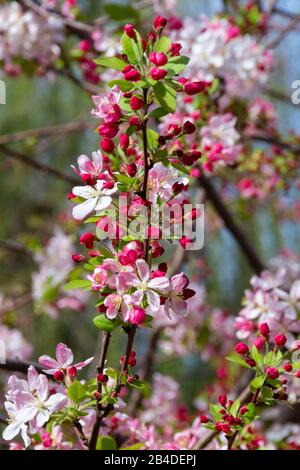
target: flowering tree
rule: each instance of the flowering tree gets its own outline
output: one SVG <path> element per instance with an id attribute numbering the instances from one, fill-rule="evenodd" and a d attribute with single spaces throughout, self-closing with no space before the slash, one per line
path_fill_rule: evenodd
<path id="1" fill-rule="evenodd" d="M 103 26 L 108 17 L 100 17 L 91 24 L 79 22 L 80 13 L 75 2 L 23 1 L 6 3 L 0 7 L 0 59 L 5 76 L 38 75 L 48 80 L 61 75 L 92 96 L 91 122 L 83 121 L 0 137 L 0 150 L 8 157 L 22 162 L 72 185 L 68 198 L 72 207 L 72 216 L 57 226 L 43 249 L 32 254 L 37 267 L 32 276 L 32 291 L 16 299 L 3 297 L 0 312 L 4 319 L 0 335 L 7 357 L 1 368 L 16 372 L 7 378 L 4 390 L 3 440 L 13 449 L 33 448 L 37 450 L 174 449 L 226 449 L 299 448 L 298 425 L 285 424 L 279 433 L 276 415 L 284 402 L 297 406 L 300 373 L 299 348 L 300 273 L 298 256 L 287 250 L 265 264 L 256 252 L 255 245 L 235 220 L 229 206 L 250 214 L 263 202 L 274 200 L 281 211 L 289 212 L 276 195 L 290 186 L 297 177 L 297 136 L 282 137 L 277 128 L 276 112 L 272 103 L 257 95 L 258 87 L 264 87 L 275 65 L 272 49 L 285 33 L 271 42 L 259 41 L 258 37 L 267 37 L 275 7 L 265 11 L 255 2 L 230 6 L 217 18 L 180 18 L 171 14 L 174 2 L 150 2 L 155 14 L 151 28 L 137 13 L 137 7 L 121 7 L 117 17 L 114 8 L 106 10 L 112 19 L 121 19 L 122 33 L 120 40 Z M 211 269 L 194 245 L 204 220 L 203 207 L 197 204 L 205 200 L 209 201 L 225 227 L 231 232 L 254 272 L 238 313 L 231 315 L 208 298 Z M 92 321 L 95 331 L 100 330 L 99 346 L 93 332 L 96 356 L 75 363 L 72 349 L 58 341 L 54 358 L 43 353 L 37 363 L 27 362 L 32 350 L 20 331 L 7 325 L 5 314 L 29 303 L 41 315 L 47 315 L 56 322 L 63 310 L 82 311 L 88 305 L 93 313 Z M 80 155 L 72 165 L 73 175 L 46 165 L 11 147 L 13 141 L 81 131 L 95 126 L 100 139 L 100 149 L 88 155 Z M 180 394 L 185 387 L 168 374 L 152 373 L 157 351 L 163 357 L 184 357 L 191 354 L 210 365 L 214 379 L 204 385 L 187 406 L 180 403 Z M 221 229 L 213 214 L 208 209 L 205 220 L 208 237 Z M 148 329 L 149 346 L 143 357 L 138 342 Z M 5 248 L 28 252 L 28 247 L 5 242 Z M 252 144 L 260 141 L 272 145 L 264 149 Z M 274 410 L 270 425 L 267 409 Z M 77 250 L 75 238 L 66 232 L 78 235 Z M 131 18 L 138 24 L 125 22 Z"/>

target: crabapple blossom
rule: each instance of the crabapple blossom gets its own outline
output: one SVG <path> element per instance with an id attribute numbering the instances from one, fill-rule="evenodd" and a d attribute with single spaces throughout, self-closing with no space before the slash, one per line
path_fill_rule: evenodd
<path id="1" fill-rule="evenodd" d="M 101 118 L 106 122 L 114 123 L 119 121 L 121 117 L 121 109 L 118 104 L 120 100 L 122 94 L 118 87 L 114 86 L 109 93 L 102 95 L 93 96 L 93 101 L 96 107 L 91 113 L 93 117 Z"/>
<path id="2" fill-rule="evenodd" d="M 73 208 L 73 217 L 77 220 L 83 220 L 94 211 L 98 212 L 102 211 L 107 208 L 111 204 L 112 200 L 111 195 L 118 191 L 114 184 L 113 187 L 106 187 L 107 183 L 102 180 L 98 180 L 94 187 L 88 185 L 86 186 L 77 186 L 72 189 L 73 194 L 82 198 L 86 200 L 82 203 L 81 203 Z"/>
<path id="3" fill-rule="evenodd" d="M 46 369 L 43 371 L 53 375 L 57 371 L 61 371 L 65 374 L 69 368 L 74 367 L 79 371 L 80 370 L 92 362 L 93 357 L 81 362 L 77 363 L 73 365 L 73 354 L 70 348 L 69 348 L 63 343 L 58 343 L 56 347 L 56 360 L 47 355 L 42 355 L 39 359 L 39 363 Z"/>

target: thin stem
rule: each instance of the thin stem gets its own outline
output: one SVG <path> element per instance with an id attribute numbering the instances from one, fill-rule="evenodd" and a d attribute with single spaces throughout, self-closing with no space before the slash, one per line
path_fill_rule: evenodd
<path id="1" fill-rule="evenodd" d="M 89 444 L 89 450 L 95 450 L 98 436 L 103 417 L 102 414 L 102 406 L 97 400 L 96 409 L 96 417 L 93 428 Z M 101 350 L 98 364 L 97 369 L 97 373 L 99 374 L 103 373 L 104 368 L 107 354 L 111 336 L 110 332 L 102 332 L 102 339 Z M 98 381 L 97 388 L 97 392 L 101 394 L 102 390 L 102 383 Z"/>
<path id="2" fill-rule="evenodd" d="M 142 187 L 142 195 L 143 199 L 146 199 L 147 195 L 148 177 L 149 169 L 148 152 L 147 131 L 147 118 L 144 118 L 144 120 L 142 126 L 143 151 L 144 157 L 144 173 Z M 148 111 L 147 96 L 148 90 L 144 88 L 143 92 L 144 98 L 144 114 L 146 117 Z"/>
<path id="3" fill-rule="evenodd" d="M 75 428 L 76 428 L 84 445 L 84 446 L 88 447 L 88 440 L 83 431 L 83 429 L 81 424 L 78 419 L 73 422 Z"/>

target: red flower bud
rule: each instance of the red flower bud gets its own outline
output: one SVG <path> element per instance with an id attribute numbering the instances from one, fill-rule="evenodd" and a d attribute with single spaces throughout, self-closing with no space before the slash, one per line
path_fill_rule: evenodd
<path id="1" fill-rule="evenodd" d="M 172 43 L 168 51 L 170 53 L 172 57 L 181 55 L 180 54 L 180 50 L 182 49 L 182 45 L 179 43 Z"/>
<path id="2" fill-rule="evenodd" d="M 268 367 L 266 371 L 267 375 L 270 379 L 274 379 L 273 380 L 278 378 L 279 376 L 279 372 L 277 368 L 273 367 Z"/>
<path id="3" fill-rule="evenodd" d="M 278 334 L 274 337 L 274 341 L 277 346 L 280 347 L 284 346 L 287 340 L 286 336 L 283 334 L 280 333 Z"/>
<path id="4" fill-rule="evenodd" d="M 209 420 L 209 418 L 207 416 L 203 415 L 201 415 L 200 418 L 200 422 L 203 423 L 203 424 L 208 422 Z"/>
<path id="5" fill-rule="evenodd" d="M 159 53 L 153 52 L 151 52 L 149 56 L 149 60 L 155 65 L 158 66 L 162 66 L 166 64 L 167 64 L 168 60 L 167 55 L 162 52 L 157 52 Z"/>
<path id="6" fill-rule="evenodd" d="M 85 261 L 85 257 L 83 255 L 74 253 L 73 255 L 72 253 L 72 258 L 73 262 L 78 263 Z"/>
<path id="7" fill-rule="evenodd" d="M 287 363 L 283 364 L 283 369 L 287 372 L 293 371 L 292 370 L 293 368 L 291 363 Z"/>
<path id="8" fill-rule="evenodd" d="M 296 371 L 295 376 L 296 378 L 300 378 L 300 369 Z"/>
<path id="9" fill-rule="evenodd" d="M 256 361 L 254 359 L 250 358 L 246 358 L 245 361 L 250 367 L 255 367 L 256 365 Z"/>
<path id="10" fill-rule="evenodd" d="M 85 39 L 80 41 L 78 46 L 81 51 L 84 52 L 88 52 L 90 50 L 91 46 L 90 41 L 87 39 Z"/>
<path id="11" fill-rule="evenodd" d="M 135 163 L 133 163 L 126 166 L 126 171 L 128 175 L 132 177 L 136 175 L 137 169 L 137 167 Z"/>
<path id="12" fill-rule="evenodd" d="M 115 147 L 114 142 L 109 138 L 105 137 L 100 143 L 102 150 L 108 153 L 112 153 L 114 151 Z"/>
<path id="13" fill-rule="evenodd" d="M 221 394 L 218 399 L 219 403 L 224 407 L 225 407 L 227 402 L 227 398 L 226 394 Z"/>
<path id="14" fill-rule="evenodd" d="M 202 92 L 207 88 L 208 84 L 207 82 L 203 81 L 199 81 L 195 82 L 190 82 L 185 84 L 184 89 L 184 90 L 186 94 L 191 96 Z"/>
<path id="15" fill-rule="evenodd" d="M 126 150 L 126 149 L 129 145 L 129 137 L 125 134 L 121 134 L 120 139 L 120 146 L 122 150 Z"/>
<path id="16" fill-rule="evenodd" d="M 55 371 L 53 375 L 55 380 L 59 382 L 60 382 L 64 381 L 65 377 L 65 375 L 63 371 L 62 370 L 58 370 L 56 371 Z"/>
<path id="17" fill-rule="evenodd" d="M 260 333 L 266 338 L 267 338 L 270 332 L 270 330 L 268 324 L 266 322 L 262 323 L 259 327 Z"/>
<path id="18" fill-rule="evenodd" d="M 136 111 L 142 108 L 143 106 L 143 101 L 142 99 L 135 96 L 132 96 L 131 100 L 130 98 L 130 106 L 133 111 Z"/>
<path id="19" fill-rule="evenodd" d="M 196 128 L 194 124 L 189 121 L 186 121 L 183 125 L 183 133 L 186 134 L 193 134 L 191 133 L 195 132 Z"/>
<path id="20" fill-rule="evenodd" d="M 95 240 L 95 235 L 92 233 L 89 232 L 82 234 L 79 239 L 80 244 L 87 246 L 85 247 L 89 249 L 93 248 L 93 244 Z"/>
<path id="21" fill-rule="evenodd" d="M 124 78 L 128 81 L 139 81 L 141 78 L 140 74 L 133 66 L 130 70 L 124 73 L 125 72 L 123 70 L 124 76 Z M 124 70 L 127 68 L 125 66 L 125 68 Z"/>
<path id="22" fill-rule="evenodd" d="M 135 126 L 138 130 L 141 126 L 141 123 L 138 117 L 134 116 L 130 118 L 129 123 L 130 126 Z"/>
<path id="23" fill-rule="evenodd" d="M 97 378 L 97 381 L 101 383 L 106 383 L 108 380 L 109 379 L 107 375 L 102 373 L 99 373 L 96 378 Z"/>
<path id="24" fill-rule="evenodd" d="M 129 312 L 129 322 L 134 325 L 139 325 L 143 324 L 146 318 L 146 314 L 145 310 L 140 307 L 136 306 Z"/>
<path id="25" fill-rule="evenodd" d="M 119 127 L 117 123 L 110 122 L 108 123 L 104 123 L 98 128 L 98 132 L 100 136 L 105 137 L 112 138 L 116 136 L 119 130 Z"/>
<path id="26" fill-rule="evenodd" d="M 72 366 L 68 368 L 67 371 L 68 376 L 72 379 L 74 379 L 76 377 L 77 373 L 77 368 L 74 366 Z"/>
<path id="27" fill-rule="evenodd" d="M 150 71 L 150 75 L 153 80 L 160 80 L 164 79 L 168 72 L 166 72 L 168 71 L 163 69 L 157 68 L 152 68 Z"/>
<path id="28" fill-rule="evenodd" d="M 165 27 L 167 24 L 167 19 L 163 17 L 159 16 L 158 16 L 154 19 L 153 26 L 156 31 L 160 29 Z"/>
<path id="29" fill-rule="evenodd" d="M 240 342 L 235 345 L 235 349 L 236 353 L 240 354 L 241 355 L 245 355 L 249 353 L 249 349 L 247 345 L 244 343 Z"/>
<path id="30" fill-rule="evenodd" d="M 136 40 L 136 33 L 133 25 L 131 24 L 126 24 L 124 27 L 124 31 L 128 37 L 132 38 L 132 39 Z"/>

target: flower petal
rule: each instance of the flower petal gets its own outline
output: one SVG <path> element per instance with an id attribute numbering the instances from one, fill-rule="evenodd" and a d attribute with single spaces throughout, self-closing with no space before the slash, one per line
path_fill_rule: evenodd
<path id="1" fill-rule="evenodd" d="M 138 272 L 138 274 L 141 280 L 144 281 L 148 281 L 150 274 L 150 270 L 148 264 L 143 259 L 139 259 L 136 261 L 136 265 Z"/>
<path id="2" fill-rule="evenodd" d="M 58 362 L 60 363 L 61 367 L 67 367 L 71 365 L 73 361 L 73 353 L 71 349 L 66 345 L 63 343 L 58 343 L 56 347 L 56 357 Z"/>
<path id="3" fill-rule="evenodd" d="M 89 199 L 86 201 L 74 207 L 73 206 L 72 214 L 74 219 L 77 220 L 82 220 L 86 218 L 91 212 L 93 212 L 97 204 L 98 200 L 98 198 L 94 197 L 96 198 Z"/>

